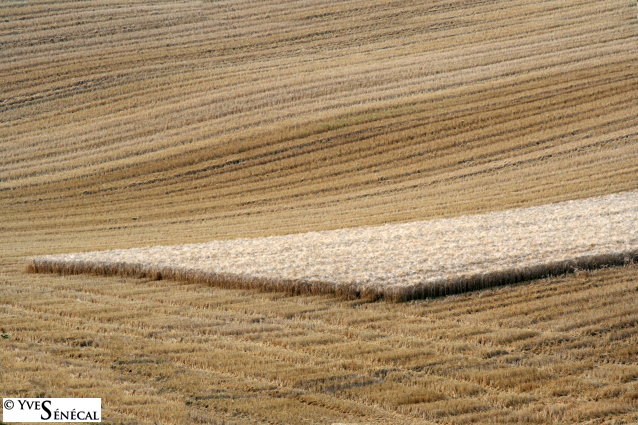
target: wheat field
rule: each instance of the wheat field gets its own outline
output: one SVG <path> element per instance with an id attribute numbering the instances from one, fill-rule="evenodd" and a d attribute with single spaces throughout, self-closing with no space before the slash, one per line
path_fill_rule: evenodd
<path id="1" fill-rule="evenodd" d="M 239 239 L 206 243 L 70 254 L 34 258 L 27 263 L 30 272 L 55 272 L 63 274 L 89 273 L 170 279 L 239 288 L 253 288 L 300 293 L 330 293 L 373 300 L 381 298 L 399 301 L 456 293 L 576 271 L 612 265 L 623 265 L 638 259 L 638 191 L 579 201 L 573 201 L 457 218 L 249 239 Z"/>
<path id="2" fill-rule="evenodd" d="M 26 274 L 25 258 L 262 238 L 453 219 L 631 193 L 638 190 L 638 38 L 638 8 L 632 0 L 339 1 L 64 1 L 0 2 L 0 333 L 0 387 L 3 397 L 101 397 L 105 424 L 300 424 L 632 423 L 638 421 L 638 272 L 635 265 L 586 270 L 476 292 L 402 303 L 375 303 L 330 295 L 292 294 L 119 276 Z"/>

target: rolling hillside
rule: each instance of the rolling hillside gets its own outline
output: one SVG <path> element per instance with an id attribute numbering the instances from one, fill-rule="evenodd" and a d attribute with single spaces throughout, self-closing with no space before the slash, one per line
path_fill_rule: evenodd
<path id="1" fill-rule="evenodd" d="M 244 236 L 259 236 L 462 215 L 637 189 L 636 98 L 636 11 L 625 1 L 396 2 L 344 2 L 338 5 L 307 1 L 281 4 L 277 2 L 171 3 L 64 2 L 3 5 L 1 68 L 2 111 L 0 169 L 2 203 L 10 212 L 6 228 L 17 231 L 91 227 L 100 246 L 128 247 L 166 239 L 151 229 L 179 229 L 178 243 Z M 119 229 L 128 233 L 124 244 L 113 240 Z M 20 217 L 30 216 L 27 229 Z"/>
<path id="2" fill-rule="evenodd" d="M 638 190 L 638 11 L 630 0 L 342 1 L 62 1 L 37 1 L 0 3 L 0 332 L 0 381 L 4 397 L 102 397 L 106 423 L 445 423 L 624 423 L 638 420 L 638 314 L 637 269 L 632 265 L 545 279 L 531 284 L 398 305 L 215 288 L 196 284 L 89 276 L 34 275 L 25 273 L 25 257 L 227 240 L 466 216 Z"/>

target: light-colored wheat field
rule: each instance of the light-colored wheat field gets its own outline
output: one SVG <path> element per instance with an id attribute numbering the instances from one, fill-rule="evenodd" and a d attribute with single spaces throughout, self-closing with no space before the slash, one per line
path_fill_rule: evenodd
<path id="1" fill-rule="evenodd" d="M 274 289 L 297 293 L 330 293 L 372 299 L 408 300 L 430 296 L 445 295 L 573 271 L 612 265 L 622 265 L 638 260 L 638 191 L 602 197 L 457 218 L 289 235 L 182 245 L 82 253 L 33 258 L 27 263 L 31 272 L 87 273 L 173 279 L 191 282 L 208 283 L 228 287 Z"/>
<path id="2" fill-rule="evenodd" d="M 267 1 L 34 0 L 0 2 L 0 333 L 0 386 L 3 396 L 60 397 L 101 397 L 105 424 L 332 424 L 543 424 L 566 423 L 614 424 L 638 422 L 638 273 L 635 265 L 589 270 L 464 294 L 403 303 L 371 303 L 358 299 L 212 287 L 204 284 L 114 276 L 25 274 L 24 259 L 86 252 L 217 242 L 458 218 L 638 191 L 638 16 L 632 0 L 338 1 L 301 0 Z"/>

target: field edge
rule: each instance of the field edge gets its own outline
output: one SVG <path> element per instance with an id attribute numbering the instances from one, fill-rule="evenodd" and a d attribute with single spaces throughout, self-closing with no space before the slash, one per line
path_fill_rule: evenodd
<path id="1" fill-rule="evenodd" d="M 25 271 L 29 273 L 48 273 L 66 275 L 91 274 L 101 276 L 116 276 L 155 280 L 170 280 L 190 284 L 194 283 L 229 289 L 254 289 L 266 292 L 283 292 L 295 295 L 307 294 L 314 295 L 333 295 L 346 299 L 361 299 L 369 301 L 385 300 L 391 302 L 403 302 L 457 294 L 572 273 L 582 270 L 592 270 L 609 267 L 627 266 L 638 262 L 638 249 L 576 257 L 572 259 L 549 262 L 522 267 L 515 267 L 481 273 L 460 275 L 404 286 L 371 286 L 363 284 L 305 279 L 284 279 L 266 278 L 240 274 L 219 273 L 194 269 L 124 262 L 110 263 L 91 261 L 68 261 L 39 257 L 27 259 Z"/>

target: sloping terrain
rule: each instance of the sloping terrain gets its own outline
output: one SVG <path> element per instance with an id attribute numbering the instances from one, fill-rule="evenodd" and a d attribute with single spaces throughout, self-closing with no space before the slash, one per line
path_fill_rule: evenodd
<path id="1" fill-rule="evenodd" d="M 434 300 L 398 304 L 346 301 L 328 296 L 301 296 L 116 277 L 25 274 L 26 257 L 166 245 L 188 244 L 459 217 L 638 190 L 638 107 L 637 10 L 631 0 L 391 1 L 75 1 L 0 2 L 0 333 L 0 380 L 3 396 L 102 397 L 105 423 L 147 424 L 222 423 L 617 423 L 638 421 L 638 311 L 636 266 L 606 269 Z"/>
<path id="2" fill-rule="evenodd" d="M 155 4 L 143 2 L 55 2 L 3 3 L 0 31 L 0 114 L 0 197 L 6 217 L 2 224 L 10 231 L 69 229 L 72 238 L 84 239 L 83 226 L 99 231 L 91 240 L 105 249 L 148 245 L 165 240 L 154 228 L 181 228 L 179 243 L 245 236 L 261 236 L 438 218 L 588 197 L 637 188 L 638 148 L 636 141 L 636 10 L 626 1 L 523 1 L 353 2 L 192 2 Z M 114 242 L 118 230 L 128 233 L 125 244 Z"/>

